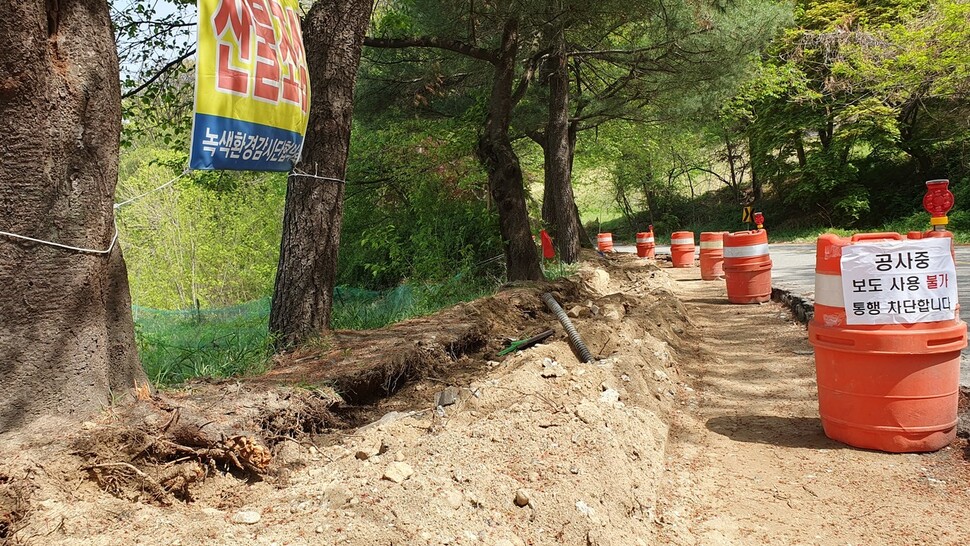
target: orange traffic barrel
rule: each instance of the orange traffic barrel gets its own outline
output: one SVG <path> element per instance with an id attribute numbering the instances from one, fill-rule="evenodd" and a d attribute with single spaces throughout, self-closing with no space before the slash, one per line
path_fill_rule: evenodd
<path id="1" fill-rule="evenodd" d="M 601 252 L 613 252 L 614 250 L 612 237 L 612 233 L 599 233 L 597 238 L 598 248 Z"/>
<path id="2" fill-rule="evenodd" d="M 772 264 L 768 249 L 767 233 L 764 229 L 723 234 L 723 270 L 726 283 L 727 295 L 729 302 L 737 304 L 759 303 L 769 301 L 771 296 L 771 272 Z"/>
<path id="3" fill-rule="evenodd" d="M 700 252 L 699 261 L 701 273 L 702 280 L 717 280 L 723 278 L 724 274 L 723 267 L 723 237 L 726 232 L 702 232 L 700 236 Z"/>
<path id="4" fill-rule="evenodd" d="M 694 264 L 695 248 L 693 232 L 687 231 L 679 231 L 671 233 L 671 243 L 670 250 L 673 267 L 692 267 Z"/>
<path id="5" fill-rule="evenodd" d="M 845 238 L 826 233 L 817 240 L 815 298 L 815 314 L 808 327 L 809 341 L 814 346 L 820 418 L 825 434 L 832 439 L 855 447 L 893 452 L 921 452 L 941 449 L 955 439 L 957 423 L 961 350 L 967 346 L 967 325 L 959 319 L 956 302 L 947 302 L 954 312 L 952 320 L 898 324 L 848 324 L 842 273 L 842 250 L 849 245 L 904 240 L 898 233 L 871 233 Z M 868 304 L 853 303 L 852 315 L 878 313 L 883 302 L 902 307 L 907 302 L 875 300 Z M 888 278 L 853 280 L 851 291 L 888 288 Z M 931 277 L 925 271 L 917 275 L 901 273 L 898 279 L 922 281 Z M 932 305 L 929 301 L 920 300 L 912 305 Z M 910 234 L 910 243 L 921 240 Z"/>
<path id="6" fill-rule="evenodd" d="M 636 234 L 636 248 L 638 257 L 645 258 L 655 258 L 655 241 L 653 231 L 648 232 L 640 232 Z"/>

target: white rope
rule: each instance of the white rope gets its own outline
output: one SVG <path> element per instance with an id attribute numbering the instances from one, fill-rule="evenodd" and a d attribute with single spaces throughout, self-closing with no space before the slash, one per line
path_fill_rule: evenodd
<path id="1" fill-rule="evenodd" d="M 30 237 L 2 231 L 0 231 L 0 235 L 4 235 L 10 237 L 29 241 L 55 247 L 84 253 L 101 254 L 109 254 L 113 249 L 119 234 L 116 226 L 109 247 L 105 250 L 100 250 L 76 247 Z"/>
<path id="2" fill-rule="evenodd" d="M 0 231 L 0 235 L 23 240 L 54 247 L 78 252 L 105 255 L 111 253 L 119 237 L 119 232 L 115 221 L 114 233 L 108 248 L 104 250 L 77 247 L 17 234 L 4 231 Z M 121 207 L 129 204 L 133 202 L 173 184 L 178 180 L 188 174 L 189 170 L 187 169 L 179 175 L 165 183 L 149 191 L 113 205 L 113 210 L 117 211 Z"/>
<path id="3" fill-rule="evenodd" d="M 188 168 L 174 178 L 167 182 L 153 189 L 124 201 L 114 204 L 114 210 L 129 204 L 146 196 L 161 190 L 171 185 L 189 173 Z"/>
<path id="4" fill-rule="evenodd" d="M 321 176 L 300 171 L 295 169 L 289 173 L 289 176 L 296 177 L 308 178 L 322 180 L 331 181 L 345 184 L 347 180 L 337 178 Z"/>

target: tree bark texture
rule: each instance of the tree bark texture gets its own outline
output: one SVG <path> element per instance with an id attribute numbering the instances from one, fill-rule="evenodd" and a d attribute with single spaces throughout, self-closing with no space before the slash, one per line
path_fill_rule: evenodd
<path id="1" fill-rule="evenodd" d="M 270 316 L 270 330 L 277 338 L 277 348 L 292 346 L 328 328 L 331 319 L 343 209 L 344 183 L 303 176 L 299 172 L 342 180 L 345 175 L 350 142 L 353 96 L 363 43 L 373 4 L 372 0 L 318 0 L 307 14 L 304 31 L 312 94 L 309 124 L 301 161 L 296 172 L 288 178 L 280 256 Z"/>
<path id="2" fill-rule="evenodd" d="M 564 263 L 574 263 L 579 259 L 580 243 L 579 236 L 580 222 L 571 183 L 571 153 L 569 111 L 569 75 L 567 70 L 564 33 L 560 22 L 554 37 L 555 47 L 548 60 L 551 71 L 549 77 L 549 109 L 544 150 L 544 213 L 546 208 L 546 199 L 550 200 L 551 216 L 553 220 L 551 233 L 560 258 Z"/>
<path id="3" fill-rule="evenodd" d="M 507 265 L 508 280 L 540 280 L 542 276 L 537 250 L 532 237 L 526 205 L 522 169 L 509 137 L 511 114 L 513 104 L 512 93 L 518 44 L 518 21 L 510 16 L 505 23 L 488 106 L 488 111 L 484 130 L 479 139 L 477 153 L 488 174 L 490 192 L 499 214 L 500 231 L 504 242 Z"/>
<path id="4" fill-rule="evenodd" d="M 0 163 L 0 230 L 83 248 L 108 249 L 114 233 L 113 200 L 117 179 L 121 115 L 118 59 L 106 0 L 0 0 Z M 120 248 L 116 245 L 110 254 L 83 253 L 0 236 L 0 432 L 16 429 L 44 415 L 75 419 L 106 406 L 115 395 L 147 382 L 136 354 L 126 269 Z"/>

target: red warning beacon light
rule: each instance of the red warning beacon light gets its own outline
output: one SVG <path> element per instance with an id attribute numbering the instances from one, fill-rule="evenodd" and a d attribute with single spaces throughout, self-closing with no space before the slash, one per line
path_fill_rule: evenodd
<path id="1" fill-rule="evenodd" d="M 945 227 L 948 223 L 947 212 L 951 210 L 955 202 L 953 193 L 948 188 L 949 180 L 944 179 L 926 181 L 927 192 L 923 199 L 923 205 L 925 210 L 931 214 L 931 218 L 930 222 L 936 231 L 944 231 Z"/>
<path id="2" fill-rule="evenodd" d="M 763 229 L 764 220 L 764 216 L 762 212 L 755 212 L 753 216 L 753 220 L 758 230 Z"/>

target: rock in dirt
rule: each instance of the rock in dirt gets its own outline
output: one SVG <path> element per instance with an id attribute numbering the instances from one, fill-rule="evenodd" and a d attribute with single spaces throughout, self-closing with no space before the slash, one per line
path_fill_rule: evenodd
<path id="1" fill-rule="evenodd" d="M 622 306 L 611 304 L 605 304 L 602 309 L 602 315 L 604 319 L 613 322 L 621 321 L 626 311 Z"/>
<path id="2" fill-rule="evenodd" d="M 616 390 L 611 388 L 607 388 L 600 394 L 600 401 L 606 403 L 612 403 L 619 402 L 620 398 L 620 393 Z"/>
<path id="3" fill-rule="evenodd" d="M 402 483 L 414 474 L 413 468 L 405 462 L 395 461 L 388 465 L 382 477 L 382 479 L 388 480 L 394 483 Z"/>
<path id="4" fill-rule="evenodd" d="M 515 505 L 520 507 L 524 507 L 529 505 L 531 501 L 531 495 L 529 491 L 525 489 L 518 489 L 515 494 L 514 501 Z"/>
<path id="5" fill-rule="evenodd" d="M 459 400 L 460 390 L 456 387 L 449 387 L 437 393 L 435 399 L 435 406 L 440 407 L 449 406 L 454 404 Z"/>
<path id="6" fill-rule="evenodd" d="M 590 310 L 586 307 L 578 305 L 571 307 L 567 312 L 567 316 L 574 318 L 581 318 L 589 314 L 590 314 Z"/>
<path id="7" fill-rule="evenodd" d="M 586 401 L 582 401 L 576 408 L 574 413 L 584 424 L 592 424 L 601 420 L 603 415 L 601 410 L 592 402 Z"/>
<path id="8" fill-rule="evenodd" d="M 669 381 L 669 377 L 667 373 L 660 369 L 656 369 L 653 373 L 654 379 L 658 381 Z"/>
<path id="9" fill-rule="evenodd" d="M 591 271 L 586 279 L 586 283 L 589 289 L 602 295 L 607 295 L 609 292 L 610 275 L 605 270 L 597 268 Z"/>
<path id="10" fill-rule="evenodd" d="M 549 358 L 543 358 L 543 368 L 539 375 L 544 378 L 550 378 L 561 377 L 568 374 L 567 370 L 556 361 Z"/>
<path id="11" fill-rule="evenodd" d="M 587 517 L 591 519 L 595 518 L 595 512 L 593 508 L 588 505 L 584 500 L 580 500 L 575 503 L 575 505 L 578 511 Z"/>
<path id="12" fill-rule="evenodd" d="M 447 505 L 455 510 L 459 509 L 462 505 L 464 501 L 464 497 L 461 492 L 453 489 L 450 489 L 444 492 L 444 497 Z"/>
<path id="13" fill-rule="evenodd" d="M 390 447 L 383 439 L 380 443 L 362 447 L 355 453 L 355 457 L 359 460 L 367 460 L 378 455 L 382 455 L 388 451 Z"/>
<path id="14" fill-rule="evenodd" d="M 241 524 L 253 524 L 258 523 L 261 519 L 260 513 L 255 511 L 241 511 L 234 514 L 231 519 L 232 523 Z"/>
<path id="15" fill-rule="evenodd" d="M 360 427 L 359 431 L 364 431 L 373 428 L 378 428 L 383 426 L 413 415 L 416 412 L 405 412 L 391 411 L 383 416 L 381 419 L 372 423 Z"/>
<path id="16" fill-rule="evenodd" d="M 341 507 L 347 504 L 354 496 L 348 487 L 338 484 L 324 490 L 324 497 L 332 507 Z"/>

